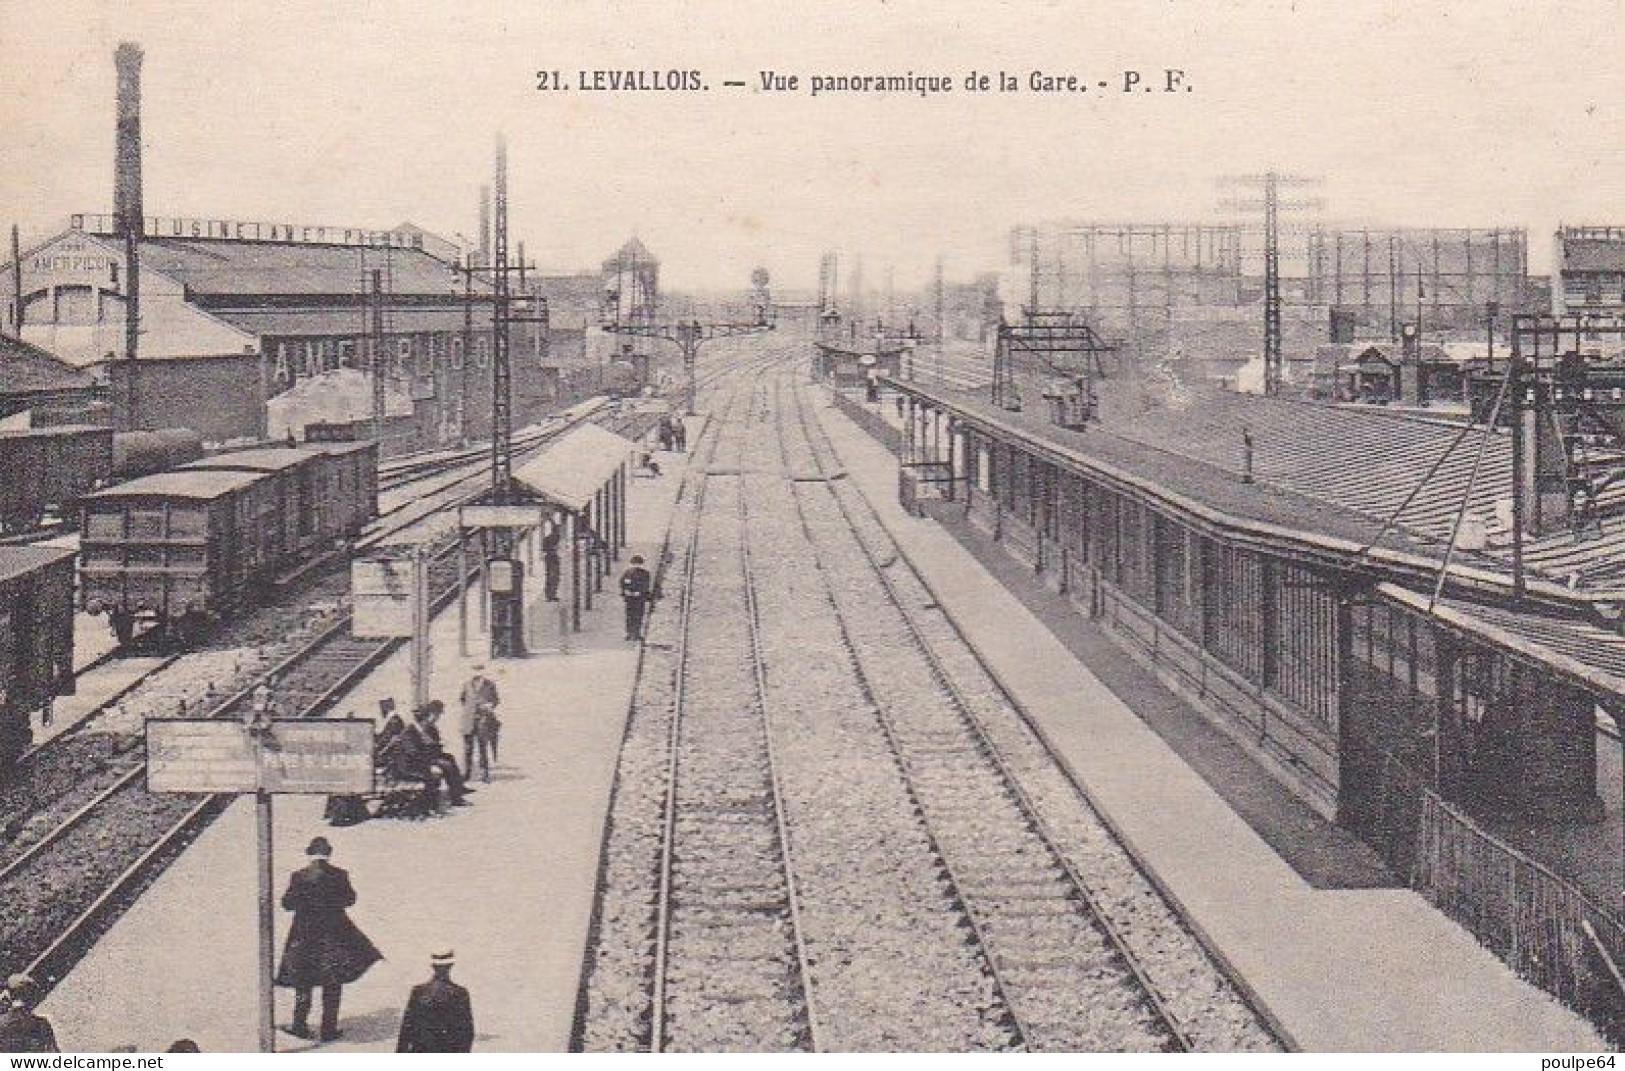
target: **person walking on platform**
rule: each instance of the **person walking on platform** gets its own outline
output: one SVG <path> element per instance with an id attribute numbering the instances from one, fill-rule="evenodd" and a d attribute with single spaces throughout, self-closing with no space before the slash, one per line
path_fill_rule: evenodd
<path id="1" fill-rule="evenodd" d="M 462 689 L 460 700 L 464 708 L 475 712 L 475 729 L 477 738 L 481 730 L 479 711 L 483 710 L 489 713 L 484 729 L 487 736 L 491 763 L 499 762 L 498 752 L 500 721 L 496 715 L 496 709 L 501 701 L 496 684 L 485 675 L 483 662 L 474 665 L 474 673 Z"/>
<path id="2" fill-rule="evenodd" d="M 9 1053 L 54 1054 L 60 1052 L 53 1028 L 49 1020 L 32 1010 L 39 997 L 39 986 L 29 974 L 15 973 L 7 980 L 5 1010 L 0 1013 L 0 1052 Z"/>
<path id="3" fill-rule="evenodd" d="M 293 874 L 281 901 L 284 909 L 294 913 L 275 984 L 295 989 L 293 1021 L 286 1031 L 300 1038 L 310 1038 L 309 1018 L 314 987 L 322 987 L 321 1042 L 339 1038 L 338 1021 L 343 985 L 357 981 L 383 955 L 347 916 L 346 909 L 355 904 L 357 897 L 346 871 L 329 863 L 333 847 L 320 835 L 312 840 L 305 851 L 312 862 Z"/>
<path id="4" fill-rule="evenodd" d="M 541 546 L 544 575 L 544 597 L 546 602 L 557 602 L 561 571 L 559 548 L 560 536 L 559 529 L 556 525 L 542 540 Z"/>
<path id="5" fill-rule="evenodd" d="M 448 950 L 436 953 L 430 957 L 432 978 L 412 988 L 403 1017 L 396 1052 L 401 1053 L 434 1053 L 471 1052 L 475 1034 L 469 991 L 449 978 L 454 962 L 454 953 Z"/>
<path id="6" fill-rule="evenodd" d="M 686 453 L 686 421 L 680 416 L 673 419 L 674 446 L 676 451 L 680 453 Z"/>
<path id="7" fill-rule="evenodd" d="M 644 567 L 644 558 L 639 555 L 632 555 L 628 568 L 622 574 L 619 581 L 619 589 L 624 603 L 626 640 L 642 639 L 643 624 L 648 605 L 652 598 L 652 577 L 648 569 Z"/>

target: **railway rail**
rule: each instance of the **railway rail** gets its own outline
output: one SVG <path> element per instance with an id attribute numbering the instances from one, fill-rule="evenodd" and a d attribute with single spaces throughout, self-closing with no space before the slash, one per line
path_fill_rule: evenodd
<path id="1" fill-rule="evenodd" d="M 60 816 L 44 812 L 15 815 L 5 831 L 8 851 L 0 850 L 0 900 L 9 906 L 0 920 L 0 971 L 27 969 L 49 988 L 159 873 L 223 810 L 230 797 L 155 796 L 144 791 L 140 730 L 127 726 L 107 733 L 88 760 L 80 756 L 92 779 L 77 795 L 52 793 L 57 803 L 72 808 Z M 349 614 L 345 610 L 277 663 L 253 672 L 237 690 L 219 700 L 210 694 L 199 709 L 203 716 L 235 717 L 258 682 L 274 675 L 285 711 L 307 717 L 321 716 L 357 679 L 399 647 L 399 641 L 363 641 L 349 637 Z M 484 478 L 482 448 L 392 467 L 390 490 L 451 476 L 384 512 L 358 544 L 360 550 L 389 543 L 467 494 Z M 617 432 L 640 439 L 657 419 L 643 413 L 604 413 L 602 403 L 576 407 L 560 422 L 516 442 L 516 461 L 584 421 L 599 420 Z M 101 704 L 74 728 L 29 753 L 30 764 L 94 733 L 125 696 L 185 656 L 177 652 Z M 443 545 L 430 564 L 436 612 L 456 595 L 455 555 Z M 301 585 L 303 595 L 341 596 L 343 575 L 335 570 L 310 577 Z M 104 664 L 113 653 L 84 668 Z"/>
<path id="2" fill-rule="evenodd" d="M 617 774 L 573 1045 L 583 1049 L 730 1048 L 1127 1050 L 1272 1049 L 1278 1044 L 1103 823 L 952 624 L 844 475 L 782 359 L 736 369 L 756 381 L 744 407 L 731 400 L 714 426 L 674 554 L 674 575 L 685 586 L 676 619 L 657 614 L 651 629 Z M 770 936 L 708 951 L 703 972 L 673 965 L 665 928 L 691 908 L 669 860 L 697 850 L 701 864 L 747 865 L 755 907 L 779 928 Z M 750 822 L 719 810 L 701 849 L 684 847 L 694 812 L 684 807 L 685 727 L 703 701 L 730 706 L 725 739 L 690 738 L 712 749 L 705 770 L 723 772 L 752 806 Z M 690 649 L 698 614 L 722 642 Z M 697 885 L 722 926 L 732 902 Z M 715 673 L 705 680 L 685 671 L 690 657 L 704 657 Z M 751 547 L 771 547 L 775 561 L 759 563 Z M 683 1000 L 682 986 L 712 999 Z M 719 460 L 719 441 L 739 446 Z M 727 839 L 755 834 L 744 848 Z M 738 524 L 737 545 L 722 537 Z"/>
<path id="3" fill-rule="evenodd" d="M 905 701 L 893 708 L 925 714 L 924 720 L 891 728 L 924 781 L 945 797 L 942 811 L 971 830 L 1003 808 L 1006 820 L 997 828 L 1021 831 L 998 839 L 999 859 L 985 860 L 987 836 L 972 838 L 984 847 L 977 888 L 996 912 L 1029 898 L 1002 894 L 1012 886 L 1065 892 L 1072 926 L 1085 921 L 1097 930 L 1125 988 L 1137 989 L 1169 1047 L 1226 1051 L 1274 1049 L 1281 1044 L 1230 977 L 1212 958 L 1074 781 L 1065 773 L 1042 734 L 998 681 L 885 528 L 869 501 L 842 479 L 834 449 L 798 383 L 789 383 L 797 434 L 812 457 L 820 479 L 798 484 L 805 498 L 822 494 L 834 530 L 853 553 L 838 553 L 839 567 L 856 571 L 845 591 L 856 598 L 849 619 L 869 630 L 863 651 L 879 651 L 889 637 L 919 655 L 910 664 L 927 669 L 932 679 L 900 684 Z M 1080 962 L 1103 950 L 1088 939 L 1066 946 L 1054 932 L 1000 922 L 988 927 L 1010 953 L 1009 963 L 1041 965 L 1006 973 L 1005 989 L 1021 1004 L 1035 994 L 1040 1005 L 1055 992 L 1080 992 L 1064 979 L 1070 964 L 1044 951 L 1070 946 Z M 1068 1037 L 1063 1029 L 1060 1046 L 1093 1046 L 1099 1039 Z M 927 692 L 934 681 L 940 701 L 909 703 Z M 969 808 L 963 806 L 963 793 L 975 793 Z"/>
<path id="4" fill-rule="evenodd" d="M 1094 908 L 1090 889 L 1046 832 L 1045 824 L 999 753 L 981 733 L 960 690 L 927 645 L 872 548 L 859 539 L 847 504 L 830 484 L 836 468 L 813 440 L 798 393 L 793 391 L 794 423 L 788 422 L 782 397 L 774 407 L 785 470 L 803 475 L 792 484 L 797 510 L 845 630 L 855 669 L 873 695 L 887 741 L 920 804 L 954 888 L 983 948 L 1026 1048 L 1053 1051 L 1193 1048 L 1189 1037 L 1121 941 Z"/>
<path id="5" fill-rule="evenodd" d="M 809 1003 L 805 950 L 801 941 L 794 878 L 779 781 L 768 730 L 763 661 L 749 579 L 751 572 L 745 498 L 737 478 L 702 478 L 693 503 L 699 517 L 689 536 L 678 626 L 677 672 L 672 706 L 653 970 L 651 1049 L 807 1050 L 816 1047 L 816 1018 Z M 705 464 L 712 465 L 725 430 L 710 438 Z M 751 697 L 741 705 L 720 699 L 737 694 Z M 706 511 L 708 499 L 721 507 Z"/>
<path id="6" fill-rule="evenodd" d="M 0 867 L 0 898 L 9 908 L 0 919 L 0 971 L 26 970 L 48 988 L 62 977 L 121 912 L 233 799 L 227 796 L 154 795 L 144 789 L 144 766 L 137 741 L 117 757 L 117 773 L 107 787 Z M 402 640 L 358 640 L 349 635 L 349 618 L 346 613 L 261 676 L 276 676 L 283 713 L 304 717 L 321 716 L 358 679 L 394 651 Z M 455 556 L 443 550 L 430 567 L 437 611 L 456 596 Z M 202 712 L 202 717 L 240 717 L 257 680 Z"/>

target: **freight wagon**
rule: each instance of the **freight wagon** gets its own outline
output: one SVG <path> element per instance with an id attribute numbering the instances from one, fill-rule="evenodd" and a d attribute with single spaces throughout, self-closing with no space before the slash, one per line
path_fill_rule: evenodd
<path id="1" fill-rule="evenodd" d="M 71 691 L 73 683 L 74 634 L 73 629 L 74 551 L 58 547 L 0 547 L 0 783 L 4 783 L 17 757 L 31 742 L 30 715 L 57 696 Z"/>
<path id="2" fill-rule="evenodd" d="M 263 448 L 219 455 L 164 473 L 140 478 L 86 497 L 81 540 L 81 606 L 91 614 L 107 613 L 119 639 L 128 640 L 137 622 L 145 619 L 183 636 L 201 621 L 217 620 L 259 600 L 267 588 L 340 542 L 355 535 L 377 514 L 376 447 L 371 443 L 338 443 L 296 447 Z"/>
<path id="3" fill-rule="evenodd" d="M 48 509 L 66 517 L 75 510 L 81 497 L 109 478 L 113 471 L 113 431 L 109 428 L 73 425 L 0 432 L 0 531 L 14 531 L 39 527 Z"/>
<path id="4" fill-rule="evenodd" d="M 223 470 L 266 473 L 276 485 L 282 531 L 280 538 L 284 559 L 290 563 L 304 561 L 342 539 L 354 537 L 377 515 L 377 445 L 370 441 L 311 444 L 301 447 L 272 447 L 237 451 L 208 457 L 183 466 L 181 470 Z"/>

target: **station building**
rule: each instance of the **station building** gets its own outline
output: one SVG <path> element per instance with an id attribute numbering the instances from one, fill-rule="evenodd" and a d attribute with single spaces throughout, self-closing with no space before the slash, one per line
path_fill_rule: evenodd
<path id="1" fill-rule="evenodd" d="M 1556 509 L 1514 531 L 1504 521 L 1516 474 L 1508 433 L 1395 413 L 1215 391 L 1149 411 L 1107 400 L 1086 431 L 1057 427 L 1043 413 L 993 405 L 986 392 L 891 379 L 884 384 L 904 402 L 903 431 L 891 433 L 904 502 L 970 541 L 1007 554 L 1157 676 L 1301 799 L 1376 848 L 1393 870 L 1538 983 L 1583 1009 L 1614 999 L 1596 949 L 1625 956 L 1621 900 L 1621 787 L 1610 728 L 1625 712 L 1625 486 L 1609 484 L 1584 532 Z M 886 439 L 875 413 L 846 398 L 841 404 Z"/>
<path id="2" fill-rule="evenodd" d="M 1562 227 L 1555 236 L 1551 302 L 1553 315 L 1578 314 L 1617 324 L 1625 321 L 1625 227 L 1595 226 Z M 1620 336 L 1597 333 L 1586 338 L 1583 352 L 1590 360 L 1625 360 L 1625 347 Z"/>

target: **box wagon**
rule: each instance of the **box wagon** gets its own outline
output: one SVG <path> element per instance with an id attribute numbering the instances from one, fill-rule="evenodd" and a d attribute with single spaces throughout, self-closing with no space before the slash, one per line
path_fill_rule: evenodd
<path id="1" fill-rule="evenodd" d="M 38 527 L 48 509 L 65 516 L 76 510 L 80 498 L 110 476 L 113 469 L 113 431 L 109 428 L 75 425 L 68 426 L 0 431 L 0 509 L 0 530 L 8 531 Z"/>
<path id="2" fill-rule="evenodd" d="M 199 618 L 217 618 L 246 601 L 271 580 L 287 555 L 281 516 L 282 487 L 264 472 L 184 469 L 142 477 L 86 497 L 81 534 L 81 606 L 91 614 L 108 613 L 120 640 L 128 639 L 137 620 L 151 620 L 166 628 L 180 629 Z"/>
<path id="3" fill-rule="evenodd" d="M 72 691 L 74 643 L 73 622 L 73 551 L 66 549 L 36 546 L 0 547 L 0 783 L 4 783 L 13 761 L 31 742 L 30 715 L 57 695 Z"/>

